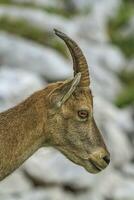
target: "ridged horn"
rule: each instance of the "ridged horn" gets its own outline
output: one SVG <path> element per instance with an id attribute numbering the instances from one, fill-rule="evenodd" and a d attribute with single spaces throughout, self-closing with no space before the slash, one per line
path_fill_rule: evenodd
<path id="1" fill-rule="evenodd" d="M 89 73 L 88 68 L 87 62 L 85 56 L 84 56 L 82 51 L 78 45 L 70 38 L 65 34 L 61 32 L 56 29 L 54 29 L 56 35 L 62 39 L 63 39 L 67 46 L 70 52 L 73 59 L 73 66 L 74 72 L 74 76 L 79 72 L 81 73 L 81 77 L 80 86 L 83 87 L 89 87 L 90 83 Z"/>

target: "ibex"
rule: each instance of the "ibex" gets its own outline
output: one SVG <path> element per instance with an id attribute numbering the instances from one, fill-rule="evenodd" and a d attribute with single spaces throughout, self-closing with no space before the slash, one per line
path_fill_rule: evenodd
<path id="1" fill-rule="evenodd" d="M 52 146 L 60 151 L 69 159 L 73 162 L 84 167 L 89 173 L 97 173 L 106 168 L 110 161 L 110 156 L 102 137 L 96 125 L 93 115 L 93 99 L 91 91 L 89 87 L 90 85 L 90 81 L 87 63 L 82 51 L 79 47 L 73 40 L 63 33 L 55 29 L 55 34 L 64 40 L 72 56 L 73 60 L 74 78 L 70 80 L 63 81 L 49 84 L 46 88 L 36 92 L 18 105 L 4 112 L 0 113 L 0 180 L 2 180 L 16 169 L 29 157 L 37 150 L 41 147 L 46 146 Z"/>

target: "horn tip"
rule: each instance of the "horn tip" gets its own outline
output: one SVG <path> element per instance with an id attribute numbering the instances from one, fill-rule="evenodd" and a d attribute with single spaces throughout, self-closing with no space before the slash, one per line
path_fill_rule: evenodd
<path id="1" fill-rule="evenodd" d="M 54 28 L 54 31 L 56 35 L 62 38 L 66 38 L 66 35 L 62 32 L 57 29 Z"/>
<path id="2" fill-rule="evenodd" d="M 55 28 L 53 29 L 55 33 L 55 34 L 59 31 Z"/>

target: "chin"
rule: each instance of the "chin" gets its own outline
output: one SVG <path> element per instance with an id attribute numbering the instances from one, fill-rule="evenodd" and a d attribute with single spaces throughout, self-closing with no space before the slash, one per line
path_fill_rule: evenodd
<path id="1" fill-rule="evenodd" d="M 97 167 L 89 161 L 85 161 L 84 165 L 85 164 L 84 166 L 82 163 L 82 165 L 85 169 L 85 170 L 89 172 L 89 173 L 96 174 L 100 173 L 102 171 L 103 170 Z"/>
<path id="2" fill-rule="evenodd" d="M 83 166 L 86 171 L 92 174 L 97 174 L 101 172 L 102 171 L 98 169 L 94 169 L 90 167 L 84 166 Z"/>

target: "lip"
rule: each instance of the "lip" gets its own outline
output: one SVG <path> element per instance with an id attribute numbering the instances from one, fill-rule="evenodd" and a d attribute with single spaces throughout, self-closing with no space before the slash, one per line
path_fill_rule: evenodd
<path id="1" fill-rule="evenodd" d="M 96 165 L 97 164 L 92 161 L 93 160 L 86 159 L 81 159 L 83 160 L 83 164 L 81 164 L 87 171 L 91 173 L 96 174 L 102 171 L 102 168 L 100 166 Z"/>
<path id="2" fill-rule="evenodd" d="M 91 160 L 88 162 L 91 163 L 91 164 L 98 172 L 104 170 L 99 166 L 95 164 L 97 163 L 95 163 Z"/>
<path id="3" fill-rule="evenodd" d="M 82 166 L 89 172 L 93 174 L 96 174 L 100 172 L 101 170 L 102 169 L 98 168 L 99 167 L 95 165 L 92 161 L 86 160 L 85 161 L 85 165 Z"/>
<path id="4" fill-rule="evenodd" d="M 100 172 L 106 168 L 108 166 L 103 163 L 98 163 L 98 161 L 91 159 L 82 159 L 83 161 L 84 164 L 85 162 L 85 166 L 83 165 L 84 168 L 91 173 L 94 173 L 95 174 Z"/>
<path id="5" fill-rule="evenodd" d="M 98 160 L 98 159 L 92 156 L 91 158 L 91 156 L 87 158 L 83 158 L 78 155 L 74 154 L 74 155 L 76 159 L 74 161 L 74 159 L 72 160 L 64 150 L 64 153 L 62 148 L 62 151 L 60 152 L 62 152 L 73 162 L 77 164 L 82 166 L 83 167 L 89 172 L 95 174 L 99 173 L 100 172 L 106 168 L 107 166 L 106 162 L 102 160 Z M 59 145 L 57 149 L 61 150 L 59 147 Z"/>

